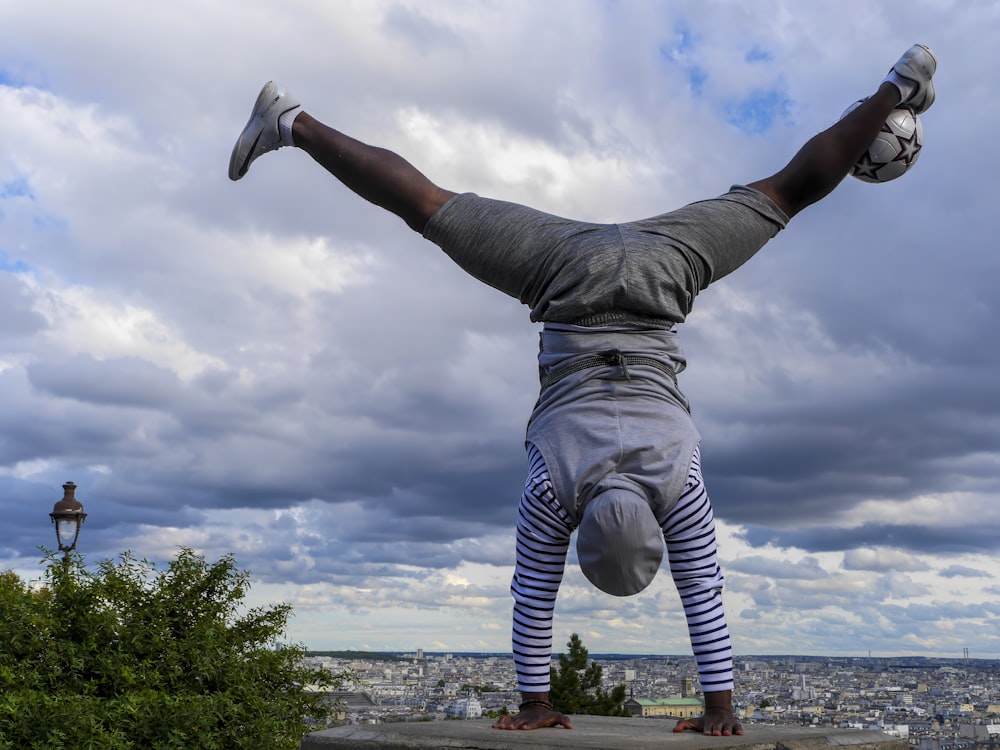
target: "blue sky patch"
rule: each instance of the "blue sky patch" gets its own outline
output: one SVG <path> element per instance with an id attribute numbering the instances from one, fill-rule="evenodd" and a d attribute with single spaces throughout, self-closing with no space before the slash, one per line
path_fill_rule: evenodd
<path id="1" fill-rule="evenodd" d="M 12 70 L 0 67 L 0 86 L 7 86 L 13 88 L 19 88 L 25 86 L 25 81 L 23 75 L 17 75 Z"/>
<path id="2" fill-rule="evenodd" d="M 770 61 L 772 57 L 771 53 L 760 47 L 755 46 L 749 50 L 745 56 L 745 61 L 749 63 Z"/>
<path id="3" fill-rule="evenodd" d="M 31 270 L 28 264 L 21 260 L 13 260 L 7 257 L 7 255 L 0 251 L 0 272 L 15 273 L 27 273 Z"/>
<path id="4" fill-rule="evenodd" d="M 686 67 L 686 70 L 690 87 L 695 96 L 699 96 L 703 93 L 704 83 L 708 77 L 707 72 L 699 66 L 695 65 L 696 66 Z"/>
<path id="5" fill-rule="evenodd" d="M 37 214 L 32 220 L 34 227 L 40 231 L 65 231 L 68 227 L 68 221 L 63 218 L 49 214 Z"/>
<path id="6" fill-rule="evenodd" d="M 692 34 L 688 28 L 682 26 L 675 29 L 679 41 L 676 46 L 676 50 L 679 52 L 687 52 L 693 49 L 694 45 Z"/>
<path id="7" fill-rule="evenodd" d="M 49 90 L 48 76 L 44 69 L 34 62 L 21 61 L 10 67 L 0 67 L 0 86 L 5 86 L 13 88 L 35 88 Z"/>
<path id="8" fill-rule="evenodd" d="M 31 200 L 36 199 L 27 180 L 22 177 L 18 177 L 0 184 L 0 199 L 14 198 L 19 197 L 26 197 Z"/>
<path id="9" fill-rule="evenodd" d="M 725 110 L 725 117 L 728 122 L 749 134 L 760 134 L 770 129 L 776 118 L 788 116 L 790 100 L 784 92 L 778 90 L 756 91 L 740 101 L 727 106 Z"/>
<path id="10" fill-rule="evenodd" d="M 682 26 L 674 29 L 674 37 L 660 48 L 660 56 L 668 62 L 680 68 L 686 74 L 690 89 L 697 98 L 702 95 L 708 75 L 707 71 L 695 62 L 692 54 L 696 45 L 695 38 L 688 28 Z"/>

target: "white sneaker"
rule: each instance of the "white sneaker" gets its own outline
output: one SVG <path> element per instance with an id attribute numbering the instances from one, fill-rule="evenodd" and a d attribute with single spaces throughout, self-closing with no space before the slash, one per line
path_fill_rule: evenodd
<path id="1" fill-rule="evenodd" d="M 229 167 L 229 178 L 234 181 L 241 179 L 246 173 L 250 165 L 258 156 L 277 149 L 282 145 L 278 128 L 278 118 L 284 113 L 301 105 L 285 88 L 272 81 L 265 84 L 258 95 L 250 118 L 237 140 L 232 152 Z"/>
<path id="2" fill-rule="evenodd" d="M 895 63 L 886 79 L 900 89 L 902 97 L 900 106 L 905 105 L 919 114 L 925 112 L 935 101 L 935 92 L 931 79 L 936 71 L 937 61 L 932 51 L 925 45 L 915 44 Z"/>

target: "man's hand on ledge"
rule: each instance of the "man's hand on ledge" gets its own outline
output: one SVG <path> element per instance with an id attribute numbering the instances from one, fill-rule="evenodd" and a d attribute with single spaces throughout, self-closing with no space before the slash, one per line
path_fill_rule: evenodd
<path id="1" fill-rule="evenodd" d="M 557 711 L 549 710 L 539 706 L 532 706 L 521 711 L 513 716 L 506 715 L 501 717 L 491 726 L 496 729 L 519 730 L 530 730 L 547 727 L 562 726 L 568 729 L 573 729 L 567 716 Z"/>
<path id="2" fill-rule="evenodd" d="M 732 713 L 719 709 L 707 709 L 704 715 L 693 719 L 682 719 L 678 721 L 673 730 L 675 732 L 682 732 L 688 730 L 701 732 L 706 735 L 717 736 L 744 735 L 741 726 Z"/>
<path id="3" fill-rule="evenodd" d="M 705 712 L 701 717 L 679 720 L 673 730 L 674 732 L 697 731 L 710 736 L 721 736 L 742 735 L 744 731 L 734 715 L 732 707 L 732 690 L 705 692 Z"/>

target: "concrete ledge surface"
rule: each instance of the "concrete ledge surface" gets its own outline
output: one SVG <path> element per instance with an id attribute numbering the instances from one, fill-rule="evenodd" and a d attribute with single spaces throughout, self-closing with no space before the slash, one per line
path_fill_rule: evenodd
<path id="1" fill-rule="evenodd" d="M 751 725 L 744 727 L 744 736 L 708 737 L 692 732 L 672 733 L 674 720 L 585 716 L 570 716 L 574 729 L 550 728 L 531 731 L 491 729 L 492 720 L 413 722 L 347 726 L 310 733 L 301 741 L 299 750 L 415 750 L 462 748 L 466 750 L 516 750 L 520 748 L 592 750 L 647 750 L 669 748 L 673 750 L 725 750 L 729 748 L 744 750 L 821 750 L 835 746 L 849 747 L 853 750 L 908 750 L 906 741 L 879 732 L 860 730 Z"/>

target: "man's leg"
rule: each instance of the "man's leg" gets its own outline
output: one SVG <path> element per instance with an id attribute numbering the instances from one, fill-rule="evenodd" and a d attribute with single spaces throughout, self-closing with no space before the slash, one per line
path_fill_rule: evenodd
<path id="1" fill-rule="evenodd" d="M 422 232 L 429 218 L 455 194 L 439 187 L 401 157 L 385 149 L 367 145 L 325 125 L 303 111 L 297 99 L 281 85 L 271 81 L 261 89 L 248 122 L 236 142 L 230 159 L 229 176 L 235 182 L 243 177 L 255 159 L 282 146 L 296 146 L 303 149 L 336 178 L 361 197 L 399 216 L 415 231 Z"/>
<path id="2" fill-rule="evenodd" d="M 883 83 L 875 94 L 838 122 L 809 140 L 783 169 L 771 177 L 748 184 L 772 199 L 790 218 L 806 207 L 820 200 L 832 191 L 850 171 L 853 165 L 871 144 L 891 112 L 900 104 L 900 93 L 891 83 Z"/>
<path id="3" fill-rule="evenodd" d="M 932 52 L 924 45 L 913 45 L 897 62 L 876 92 L 859 106 L 828 129 L 810 139 L 784 168 L 773 176 L 749 185 L 767 195 L 790 217 L 829 194 L 841 181 L 872 142 L 893 109 L 904 104 L 921 113 L 933 104 L 935 96 L 931 79 L 936 71 L 936 60 Z"/>
<path id="4" fill-rule="evenodd" d="M 356 194 L 402 218 L 411 229 L 421 233 L 431 216 L 456 194 L 438 187 L 412 165 L 397 154 L 383 148 L 368 145 L 325 125 L 303 111 L 294 120 L 292 127 L 294 145 L 306 151 L 311 157 Z"/>
<path id="5" fill-rule="evenodd" d="M 536 306 L 543 306 L 550 279 L 561 268 L 561 260 L 550 257 L 559 248 L 568 253 L 567 245 L 575 235 L 591 235 L 596 226 L 568 220 L 513 203 L 487 199 L 468 193 L 461 196 L 437 186 L 401 156 L 382 148 L 370 146 L 328 126 L 303 111 L 298 101 L 280 85 L 270 81 L 261 89 L 247 123 L 236 142 L 230 158 L 229 176 L 233 181 L 243 179 L 252 163 L 260 156 L 283 146 L 298 146 L 356 194 L 402 218 L 412 228 L 443 249 L 463 269 L 477 279 L 525 303 L 535 311 Z M 448 203 L 449 210 L 440 211 Z"/>

